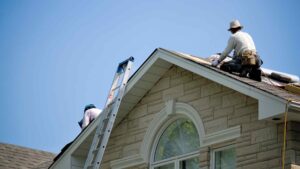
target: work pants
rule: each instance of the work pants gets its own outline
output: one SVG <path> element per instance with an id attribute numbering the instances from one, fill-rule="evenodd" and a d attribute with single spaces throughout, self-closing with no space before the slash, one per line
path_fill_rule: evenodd
<path id="1" fill-rule="evenodd" d="M 220 67 L 221 70 L 231 73 L 240 73 L 238 74 L 242 77 L 249 77 L 249 78 L 257 81 L 261 81 L 261 73 L 260 66 L 262 65 L 262 61 L 258 55 L 257 54 L 256 60 L 256 64 L 254 65 L 242 65 L 242 60 L 238 57 L 236 57 L 230 61 L 223 63 Z"/>

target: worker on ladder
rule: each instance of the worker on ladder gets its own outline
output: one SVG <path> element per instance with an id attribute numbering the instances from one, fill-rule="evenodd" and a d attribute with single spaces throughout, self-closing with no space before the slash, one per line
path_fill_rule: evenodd
<path id="1" fill-rule="evenodd" d="M 257 53 L 255 45 L 252 38 L 248 33 L 244 32 L 241 31 L 243 27 L 238 20 L 235 20 L 230 23 L 230 28 L 228 29 L 232 34 L 225 49 L 220 55 L 221 56 L 217 59 L 213 60 L 212 65 L 212 66 L 217 67 L 228 55 L 232 50 L 234 50 L 234 54 L 232 60 L 221 64 L 220 69 L 231 73 L 234 72 L 238 73 L 242 77 L 249 77 L 249 78 L 257 81 L 261 81 L 261 72 L 260 67 L 262 63 L 261 59 Z"/>
<path id="2" fill-rule="evenodd" d="M 82 120 L 78 122 L 78 123 L 82 130 L 83 131 L 87 125 L 88 126 L 95 118 L 99 117 L 98 116 L 101 112 L 101 110 L 96 108 L 97 107 L 93 104 L 88 104 L 90 105 L 86 105 L 84 109 L 84 116 Z M 74 141 L 71 141 L 71 142 L 67 144 L 62 148 L 60 153 L 55 157 L 53 161 L 55 161 L 60 158 L 61 155 L 68 149 L 71 144 L 73 144 Z"/>
<path id="3" fill-rule="evenodd" d="M 101 112 L 101 110 L 97 108 L 96 107 L 94 104 L 88 104 L 90 105 L 86 105 L 84 109 L 84 114 L 83 119 L 79 122 L 78 122 L 80 126 L 82 129 L 82 130 L 87 126 L 95 119 L 96 119 Z"/>
<path id="4" fill-rule="evenodd" d="M 124 61 L 119 64 L 115 73 L 114 79 L 109 92 L 105 106 L 103 116 L 103 121 L 99 120 L 99 122 L 94 134 L 93 140 L 90 147 L 87 157 L 84 164 L 83 169 L 97 169 L 101 168 L 101 162 L 111 134 L 119 109 L 122 99 L 124 95 L 127 83 L 129 78 L 130 72 L 134 58 L 130 57 Z"/>

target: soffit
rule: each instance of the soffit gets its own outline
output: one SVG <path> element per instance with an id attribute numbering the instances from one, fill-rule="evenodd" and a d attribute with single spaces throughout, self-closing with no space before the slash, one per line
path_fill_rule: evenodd
<path id="1" fill-rule="evenodd" d="M 161 78 L 170 68 L 173 64 L 170 63 L 155 56 L 158 53 L 154 52 L 141 67 L 131 78 L 128 83 L 125 94 L 120 105 L 119 111 L 116 124 L 117 124 L 126 116 L 127 112 L 128 112 L 133 109 L 133 108 L 146 94 Z M 151 65 L 148 64 L 150 63 Z"/>
<path id="2" fill-rule="evenodd" d="M 242 91 L 252 97 L 257 98 L 257 93 L 261 96 L 268 95 L 258 103 L 264 108 L 268 103 L 271 106 L 280 103 L 279 108 L 279 112 L 283 113 L 282 108 L 289 99 L 300 100 L 300 96 L 293 94 L 274 86 L 268 84 L 264 82 L 258 82 L 247 78 L 243 78 L 223 71 L 217 68 L 210 66 L 208 61 L 192 55 L 172 51 L 161 48 L 157 48 L 130 78 L 128 82 L 124 96 L 121 103 L 116 121 L 115 126 L 120 122 L 147 93 L 159 80 L 170 68 L 174 64 L 195 73 L 221 84 L 238 91 Z M 89 145 L 91 141 L 91 137 L 96 127 L 96 123 L 99 123 L 100 115 L 92 124 L 88 126 L 86 130 L 78 135 L 74 142 L 76 145 L 71 146 L 76 149 L 70 152 L 78 155 L 87 153 L 87 145 Z M 230 86 L 236 86 L 236 83 L 241 90 Z M 298 102 L 293 102 L 296 106 L 300 105 Z M 272 116 L 272 114 L 268 114 L 265 116 Z M 264 109 L 260 109 L 259 111 L 265 111 Z M 221 81 L 215 80 L 221 78 Z M 269 98 L 271 94 L 273 97 Z M 299 114 L 299 111 L 295 112 Z"/>
<path id="3" fill-rule="evenodd" d="M 259 100 L 261 105 L 259 112 L 265 112 L 261 114 L 260 119 L 262 119 L 280 114 L 284 111 L 284 105 L 290 100 L 298 105 L 299 105 L 300 96 L 264 82 L 258 82 L 250 79 L 237 76 L 223 71 L 217 68 L 210 66 L 210 61 L 191 55 L 172 51 L 161 48 L 158 48 L 153 52 L 143 64 L 129 80 L 125 95 L 120 106 L 120 110 L 117 119 L 117 123 L 121 121 L 126 115 L 159 80 L 163 75 L 173 64 L 184 68 L 216 82 L 243 93 Z M 277 105 L 273 108 L 278 111 L 274 114 L 272 109 L 268 108 L 266 105 L 270 106 L 273 104 Z M 235 88 L 237 85 L 239 89 Z M 219 81 L 215 79 L 221 79 Z"/>

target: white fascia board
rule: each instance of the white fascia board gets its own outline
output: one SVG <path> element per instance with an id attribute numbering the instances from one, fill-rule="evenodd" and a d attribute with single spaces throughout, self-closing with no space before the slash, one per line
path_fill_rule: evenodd
<path id="1" fill-rule="evenodd" d="M 282 114 L 285 112 L 285 108 L 287 103 L 281 102 L 277 100 L 267 99 L 258 99 L 259 101 L 259 108 L 258 106 L 259 111 L 258 118 L 259 120 L 269 118 L 277 115 Z"/>
<path id="2" fill-rule="evenodd" d="M 297 101 L 289 103 L 289 107 L 298 111 L 300 111 L 300 101 Z"/>
<path id="3" fill-rule="evenodd" d="M 271 94 L 265 92 L 252 86 L 250 86 L 237 80 L 227 77 L 213 70 L 212 70 L 193 62 L 180 57 L 181 56 L 174 57 L 175 54 L 167 52 L 163 50 L 158 49 L 159 54 L 157 54 L 160 58 L 185 69 L 195 73 L 201 76 L 216 82 L 227 87 L 254 98 L 259 101 L 259 120 L 264 119 L 278 115 L 283 113 L 285 109 L 285 105 L 287 104 L 287 101 L 281 98 L 275 96 Z"/>
<path id="4" fill-rule="evenodd" d="M 135 73 L 128 82 L 126 87 L 125 94 L 130 91 L 133 87 L 141 78 L 152 66 L 156 61 L 158 59 L 157 54 L 158 50 L 157 50 L 150 56 L 149 56 L 148 60 L 141 66 L 137 72 L 135 72 Z"/>
<path id="5" fill-rule="evenodd" d="M 100 113 L 99 118 L 98 118 L 95 120 L 83 131 L 82 132 L 78 138 L 74 140 L 74 141 L 66 151 L 61 155 L 59 159 L 56 160 L 53 164 L 50 169 L 56 168 L 54 167 L 64 158 L 69 158 L 76 149 L 82 144 L 92 131 L 96 128 L 99 123 L 100 120 L 103 120 L 103 115 L 102 117 Z M 71 162 L 70 160 L 70 164 L 71 166 Z"/>
<path id="6" fill-rule="evenodd" d="M 126 87 L 125 94 L 129 92 L 133 87 L 141 78 L 152 66 L 157 60 L 158 59 L 157 55 L 157 51 L 158 50 L 154 51 L 148 59 L 139 69 L 134 75 L 128 82 Z M 68 155 L 72 156 L 71 155 L 79 146 L 89 135 L 96 127 L 99 122 L 101 117 L 100 117 L 93 121 L 93 122 L 88 128 L 81 133 L 80 137 L 76 139 L 72 145 L 66 150 L 58 160 L 54 162 L 54 163 L 51 167 L 51 169 L 63 158 Z"/>
<path id="7" fill-rule="evenodd" d="M 88 128 L 81 133 L 80 137 L 75 140 L 74 142 L 62 155 L 51 167 L 52 168 L 63 158 L 68 155 L 72 156 L 71 155 L 88 136 L 96 127 L 99 122 L 101 117 L 99 117 L 90 125 L 92 126 L 88 126 Z M 133 87 L 147 71 L 156 61 L 159 58 L 155 55 L 157 54 L 157 49 L 140 68 L 136 73 L 130 80 L 127 84 L 125 94 L 130 91 Z"/>

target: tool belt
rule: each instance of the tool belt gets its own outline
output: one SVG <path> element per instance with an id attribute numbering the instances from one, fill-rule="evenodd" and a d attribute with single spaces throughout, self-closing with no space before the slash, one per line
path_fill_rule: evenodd
<path id="1" fill-rule="evenodd" d="M 249 50 L 245 50 L 242 52 L 241 59 L 241 63 L 243 66 L 247 65 L 252 66 L 256 65 L 257 55 L 255 51 Z"/>

